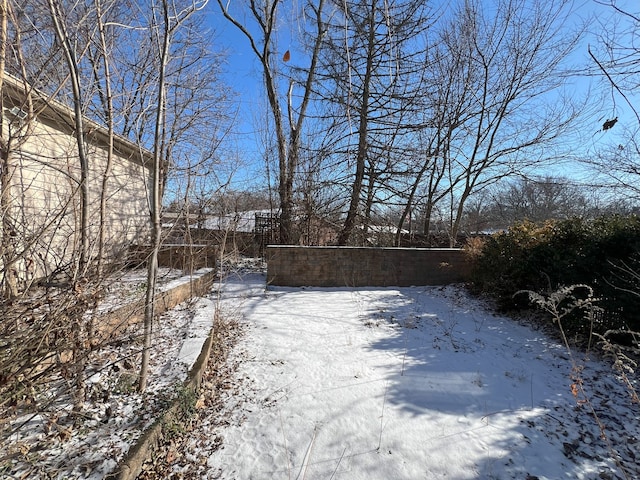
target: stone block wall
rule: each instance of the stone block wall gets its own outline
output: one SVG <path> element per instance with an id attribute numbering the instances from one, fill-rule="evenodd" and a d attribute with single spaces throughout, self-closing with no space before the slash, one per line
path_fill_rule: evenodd
<path id="1" fill-rule="evenodd" d="M 203 268 L 215 268 L 219 253 L 219 247 L 216 245 L 193 245 L 163 244 L 158 253 L 158 265 L 161 267 L 168 267 L 182 270 L 186 272 L 191 272 Z M 145 265 L 151 251 L 151 247 L 147 245 L 132 245 L 129 250 L 128 264 L 138 266 Z"/>
<path id="2" fill-rule="evenodd" d="M 267 246 L 267 284 L 282 286 L 311 286 L 328 287 L 351 286 L 390 286 L 441 285 L 465 281 L 468 277 L 471 265 L 464 251 L 459 249 L 374 248 L 364 247 L 312 247 L 290 246 Z"/>
<path id="3" fill-rule="evenodd" d="M 193 297 L 204 296 L 210 291 L 216 278 L 216 271 L 212 269 L 208 271 L 198 272 L 188 279 L 169 288 L 163 289 L 157 293 L 154 314 L 159 315 L 173 308 L 177 305 Z M 143 321 L 145 308 L 144 292 L 140 292 L 137 298 L 126 304 L 110 312 L 101 315 L 94 321 L 97 331 L 94 338 L 99 343 L 108 339 L 137 323 Z"/>

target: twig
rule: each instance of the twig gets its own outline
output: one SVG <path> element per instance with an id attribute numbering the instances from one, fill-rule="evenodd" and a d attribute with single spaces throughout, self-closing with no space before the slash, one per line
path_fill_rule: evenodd
<path id="1" fill-rule="evenodd" d="M 337 471 L 346 452 L 346 447 L 345 447 L 333 472 L 329 480 L 332 480 L 337 472 Z"/>
<path id="2" fill-rule="evenodd" d="M 380 420 L 379 442 L 376 451 L 380 452 L 379 451 L 381 447 L 382 435 L 383 431 L 384 411 L 386 403 L 386 399 L 388 388 L 388 380 L 385 384 L 385 390 L 383 400 L 382 409 L 380 419 Z"/>
<path id="3" fill-rule="evenodd" d="M 611 76 L 607 70 L 595 56 L 591 51 L 590 46 L 588 46 L 587 50 L 589 55 L 595 62 L 601 71 L 602 71 L 609 81 L 614 89 L 623 97 L 626 102 L 631 108 L 640 124 L 640 116 L 637 111 L 633 105 L 618 85 Z"/>
<path id="4" fill-rule="evenodd" d="M 288 478 L 291 480 L 291 465 L 289 455 L 289 451 L 286 438 L 284 427 L 284 423 L 282 417 L 282 413 L 281 409 L 278 409 L 282 433 L 284 444 L 285 452 L 287 463 Z"/>
<path id="5" fill-rule="evenodd" d="M 317 433 L 317 424 L 314 428 L 312 437 L 303 461 L 301 468 L 302 480 L 305 480 L 307 471 L 309 465 L 309 461 L 311 457 L 312 451 L 314 446 Z M 298 479 L 301 477 L 299 473 Z"/>

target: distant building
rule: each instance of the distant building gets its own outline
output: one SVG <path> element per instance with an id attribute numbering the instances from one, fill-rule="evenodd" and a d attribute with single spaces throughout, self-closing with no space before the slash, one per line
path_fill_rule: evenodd
<path id="1" fill-rule="evenodd" d="M 219 216 L 206 216 L 202 227 L 209 230 L 224 231 L 231 231 L 235 232 L 254 233 L 257 231 L 256 226 L 263 227 L 259 220 L 270 217 L 278 217 L 272 214 L 270 210 L 249 210 L 247 211 L 237 212 Z"/>
<path id="2" fill-rule="evenodd" d="M 2 91 L 2 140 L 8 148 L 8 156 L 2 160 L 3 181 L 0 185 L 2 200 L 0 244 L 11 248 L 11 255 L 4 254 L 0 259 L 4 280 L 18 283 L 23 290 L 36 278 L 49 278 L 70 267 L 78 250 L 80 239 L 80 170 L 77 145 L 74 133 L 74 113 L 70 108 L 32 89 L 24 83 L 5 74 Z M 151 180 L 151 154 L 125 138 L 115 137 L 113 162 L 106 182 L 105 239 L 104 261 L 120 260 L 130 244 L 149 242 L 149 188 Z M 96 259 L 100 225 L 100 201 L 107 162 L 108 135 L 106 129 L 85 118 L 85 138 L 88 146 L 89 172 L 89 217 L 90 259 Z M 34 108 L 29 108 L 28 95 Z"/>
<path id="3" fill-rule="evenodd" d="M 267 245 L 280 244 L 279 235 L 280 225 L 278 212 L 267 209 L 259 209 L 234 212 L 222 215 L 196 214 L 190 213 L 188 222 L 189 226 L 189 231 L 187 236 L 185 226 L 187 217 L 185 213 L 166 212 L 163 216 L 163 226 L 166 242 L 180 244 L 189 242 L 207 244 L 225 245 L 225 251 L 239 253 L 249 256 L 263 256 Z M 340 228 L 328 220 L 319 216 L 305 217 L 297 214 L 294 218 L 295 231 L 298 245 L 331 245 L 335 243 Z"/>

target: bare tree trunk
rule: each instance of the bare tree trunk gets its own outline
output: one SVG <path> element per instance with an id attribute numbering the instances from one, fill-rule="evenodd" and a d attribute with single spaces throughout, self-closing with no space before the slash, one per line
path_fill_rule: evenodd
<path id="1" fill-rule="evenodd" d="M 425 172 L 429 164 L 428 161 L 425 161 L 412 185 L 402 212 L 398 221 L 397 228 L 394 240 L 394 244 L 399 247 L 401 244 L 401 232 L 408 217 L 410 217 L 410 213 L 412 209 L 416 193 Z"/>
<path id="2" fill-rule="evenodd" d="M 111 80 L 110 61 L 108 56 L 101 0 L 95 0 L 96 16 L 100 42 L 100 54 L 102 61 L 104 72 L 105 91 L 104 92 L 104 105 L 107 124 L 108 139 L 107 154 L 107 162 L 103 173 L 100 196 L 99 227 L 98 251 L 97 256 L 97 271 L 98 277 L 102 276 L 104 267 L 105 255 L 105 228 L 107 201 L 107 189 L 112 167 L 114 146 L 113 98 L 111 84 Z M 98 75 L 97 64 L 94 68 L 94 73 Z"/>
<path id="3" fill-rule="evenodd" d="M 271 0 L 271 3 L 267 2 L 260 8 L 251 0 L 250 5 L 251 12 L 258 25 L 263 37 L 260 45 L 246 26 L 233 17 L 229 11 L 229 3 L 224 4 L 221 0 L 216 0 L 224 16 L 247 37 L 253 51 L 262 65 L 264 84 L 270 109 L 274 124 L 278 156 L 278 190 L 280 202 L 280 243 L 287 244 L 294 240 L 293 230 L 294 182 L 300 157 L 300 137 L 313 87 L 320 49 L 325 29 L 322 19 L 324 0 L 319 0 L 318 6 L 310 5 L 314 13 L 316 32 L 310 66 L 306 72 L 301 103 L 297 109 L 297 118 L 294 118 L 294 108 L 292 104 L 294 81 L 290 81 L 287 97 L 287 111 L 289 123 L 288 137 L 285 131 L 285 121 L 277 86 L 278 69 L 274 65 L 272 54 L 274 47 L 274 36 L 278 18 L 277 13 L 281 0 Z"/>
<path id="4" fill-rule="evenodd" d="M 161 238 L 161 226 L 160 222 L 162 177 L 161 179 L 163 135 L 165 122 L 165 86 L 166 66 L 168 62 L 171 30 L 170 26 L 169 7 L 166 0 L 162 4 L 162 25 L 157 28 L 162 28 L 162 46 L 159 61 L 158 96 L 155 113 L 155 123 L 153 157 L 150 211 L 151 230 L 151 251 L 147 260 L 147 287 L 145 301 L 144 328 L 144 346 L 138 384 L 139 391 L 144 391 L 147 383 L 153 322 L 155 314 L 155 305 L 158 262 L 158 256 Z"/>
<path id="5" fill-rule="evenodd" d="M 373 13 L 375 9 L 375 0 L 371 0 L 371 14 L 369 17 L 369 25 L 367 41 L 367 50 L 366 67 L 362 84 L 362 102 L 359 113 L 358 142 L 356 157 L 356 168 L 354 180 L 351 189 L 349 206 L 346 218 L 337 240 L 338 245 L 346 245 L 351 235 L 356 222 L 365 173 L 365 166 L 368 154 L 368 131 L 370 88 L 372 82 L 375 41 L 375 16 Z"/>
<path id="6" fill-rule="evenodd" d="M 69 36 L 64 22 L 61 7 L 57 0 L 48 0 L 50 12 L 56 36 L 62 48 L 69 72 L 73 96 L 74 124 L 75 130 L 74 134 L 76 139 L 80 169 L 80 249 L 77 266 L 74 275 L 74 281 L 80 276 L 85 274 L 89 259 L 89 187 L 88 180 L 89 170 L 84 128 L 84 119 L 82 109 L 82 98 L 78 60 L 75 49 Z"/>
<path id="7" fill-rule="evenodd" d="M 80 277 L 86 275 L 89 264 L 89 171 L 84 126 L 84 117 L 82 109 L 82 97 L 78 59 L 75 48 L 66 27 L 61 5 L 55 0 L 48 0 L 50 13 L 56 37 L 62 49 L 67 64 L 73 95 L 73 102 L 75 134 L 80 170 L 79 188 L 80 192 L 80 249 L 74 268 L 72 283 L 77 282 Z M 85 394 L 83 374 L 85 367 L 86 357 L 85 326 L 81 315 L 73 315 L 71 328 L 73 360 L 71 368 L 74 380 L 74 410 L 80 410 Z"/>
<path id="8" fill-rule="evenodd" d="M 161 243 L 161 213 L 163 192 L 167 176 L 164 168 L 170 157 L 171 148 L 175 145 L 176 138 L 167 138 L 173 131 L 167 131 L 167 66 L 170 60 L 170 49 L 172 38 L 176 30 L 194 13 L 204 8 L 208 0 L 203 0 L 199 3 L 195 2 L 183 10 L 177 9 L 175 5 L 168 0 L 161 0 L 161 19 L 158 23 L 155 18 L 155 13 L 152 27 L 156 32 L 156 40 L 159 46 L 157 87 L 158 93 L 154 116 L 153 155 L 151 195 L 150 201 L 151 251 L 147 260 L 147 288 L 145 298 L 144 331 L 144 345 L 141 366 L 138 381 L 138 390 L 144 391 L 147 383 L 151 343 L 152 330 L 155 313 L 156 290 L 158 266 L 158 255 Z M 171 16 L 172 11 L 175 16 Z"/>
<path id="9" fill-rule="evenodd" d="M 23 121 L 19 119 L 16 125 L 5 124 L 4 116 L 0 114 L 0 214 L 2 218 L 2 228 L 0 234 L 0 244 L 2 260 L 2 269 L 0 276 L 0 294 L 10 298 L 20 294 L 18 262 L 23 259 L 29 243 L 34 244 L 37 239 L 31 238 L 27 243 L 17 230 L 17 209 L 19 208 L 14 199 L 13 185 L 15 181 L 16 166 L 13 161 L 13 152 L 31 135 L 33 112 L 33 103 L 30 91 L 25 84 L 25 99 L 23 107 L 27 118 Z M 2 91 L 5 80 L 6 58 L 6 47 L 9 41 L 7 34 L 9 18 L 15 27 L 15 38 L 13 42 L 13 52 L 24 77 L 26 77 L 25 66 L 25 60 L 22 53 L 21 34 L 19 26 L 8 0 L 0 0 L 0 91 Z M 0 94 L 0 111 L 4 111 L 3 98 Z M 20 131 L 19 136 L 15 135 L 14 129 Z"/>
<path id="10" fill-rule="evenodd" d="M 3 293 L 6 298 L 12 298 L 18 295 L 17 278 L 13 273 L 13 268 L 15 254 L 13 244 L 14 233 L 11 218 L 11 182 L 12 170 L 9 139 L 5 135 L 4 112 L 3 96 L 0 94 L 0 213 L 2 220 L 1 245 L 2 251 L 2 277 Z M 8 0 L 0 0 L 0 93 L 3 91 L 7 37 L 8 15 Z"/>

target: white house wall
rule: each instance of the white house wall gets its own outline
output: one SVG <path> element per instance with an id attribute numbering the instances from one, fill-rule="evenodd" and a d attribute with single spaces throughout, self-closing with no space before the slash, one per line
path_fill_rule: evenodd
<path id="1" fill-rule="evenodd" d="M 20 147 L 11 154 L 12 173 L 10 193 L 12 207 L 5 215 L 10 215 L 15 224 L 17 238 L 21 240 L 17 250 L 27 250 L 18 267 L 21 282 L 50 275 L 70 264 L 80 242 L 80 170 L 75 137 L 69 132 L 56 126 L 52 121 L 46 119 L 33 121 L 31 132 L 23 138 Z M 149 222 L 148 185 L 151 179 L 150 171 L 141 165 L 140 156 L 129 150 L 129 155 L 118 154 L 114 156 L 107 186 L 107 205 L 105 223 L 105 260 L 109 262 L 121 257 L 130 244 L 148 242 Z M 88 134 L 90 254 L 94 258 L 98 253 L 98 244 L 100 220 L 100 195 L 102 188 L 102 177 L 107 164 L 107 151 L 92 143 L 92 138 Z"/>

